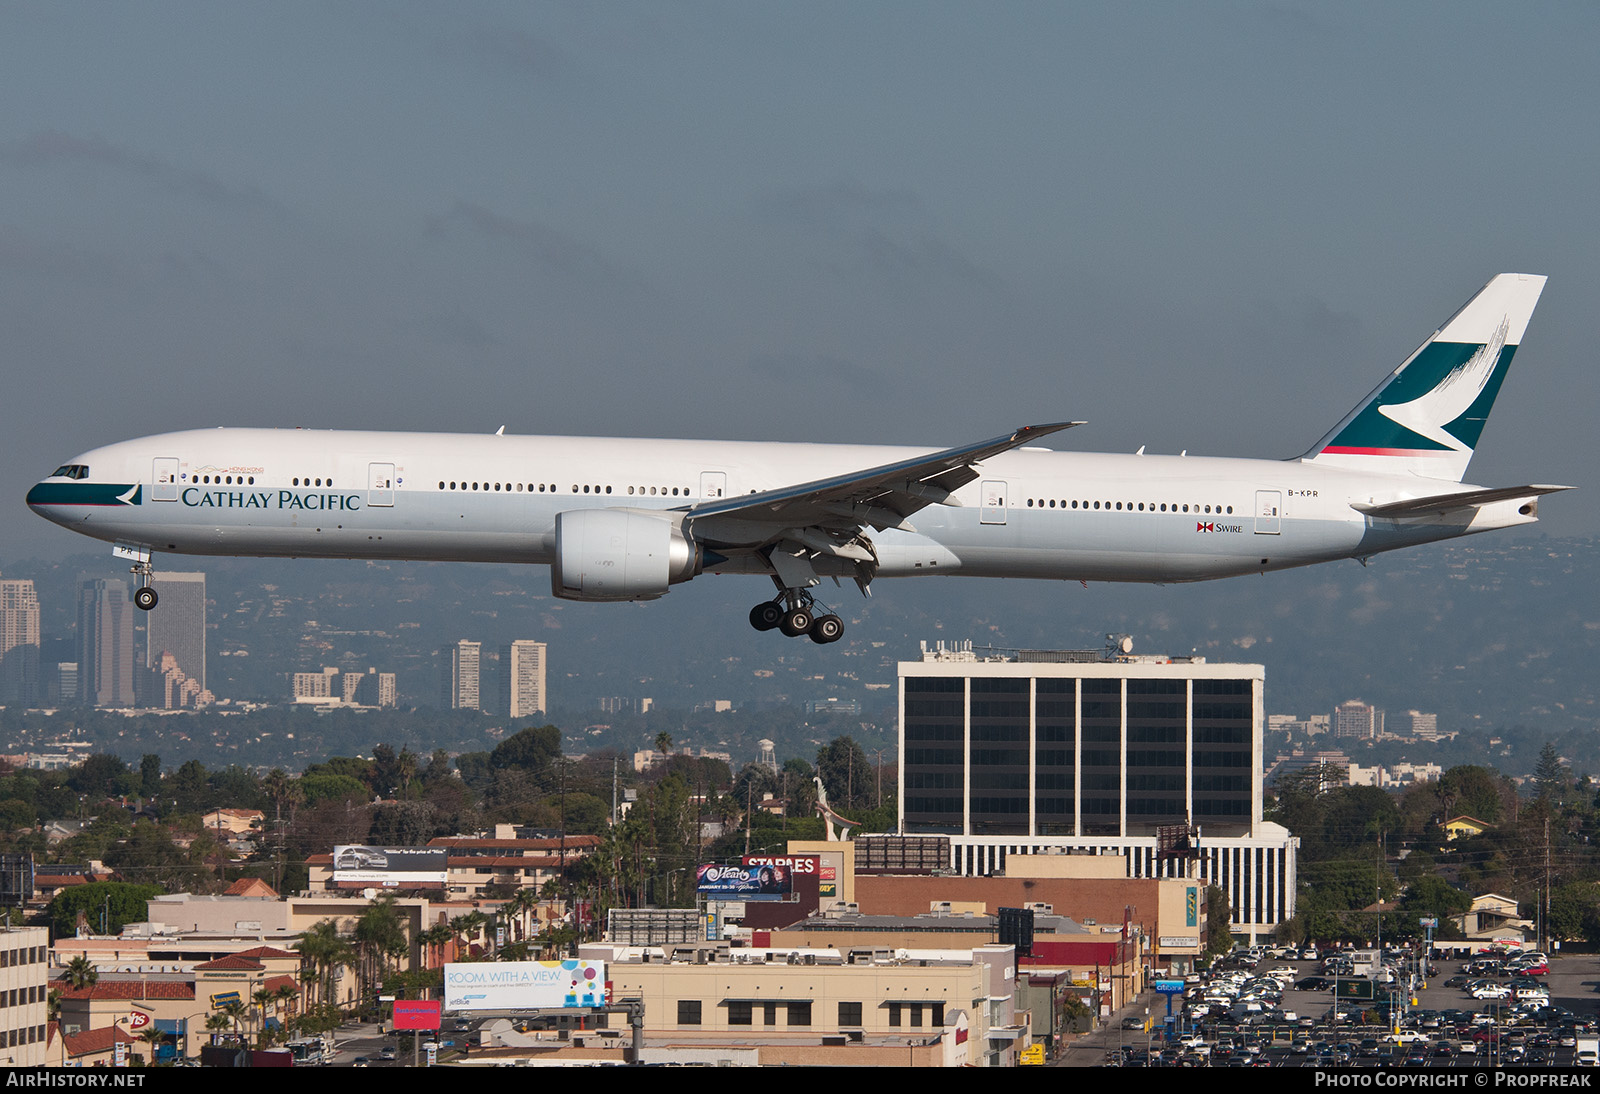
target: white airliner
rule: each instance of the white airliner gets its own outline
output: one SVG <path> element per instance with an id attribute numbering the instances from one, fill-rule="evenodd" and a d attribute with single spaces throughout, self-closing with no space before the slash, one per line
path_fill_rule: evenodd
<path id="1" fill-rule="evenodd" d="M 1035 442 L 1076 422 L 1028 426 L 994 439 L 942 450 L 845 445 L 218 428 L 165 434 L 113 444 L 79 455 L 30 490 L 26 502 L 44 518 L 112 544 L 144 580 L 134 599 L 145 610 L 157 602 L 149 583 L 153 553 L 485 561 L 548 564 L 555 596 L 583 601 L 645 601 L 704 572 L 769 575 L 779 592 L 750 611 L 753 626 L 828 644 L 843 635 L 840 617 L 817 609 L 811 591 L 824 578 L 851 578 L 864 592 L 875 578 L 944 575 L 1163 583 L 1202 580 L 1340 560 L 1535 521 L 1539 496 L 1566 488 L 1544 484 L 1482 489 L 1460 481 L 1546 279 L 1507 273 L 1493 279 L 1307 453 L 1285 460 L 1056 452 Z"/>

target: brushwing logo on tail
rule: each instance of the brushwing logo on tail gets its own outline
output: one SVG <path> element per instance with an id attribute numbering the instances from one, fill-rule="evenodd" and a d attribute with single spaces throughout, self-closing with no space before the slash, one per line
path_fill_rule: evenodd
<path id="1" fill-rule="evenodd" d="M 1468 361 L 1451 368 L 1430 392 L 1408 402 L 1378 406 L 1379 412 L 1387 418 L 1423 437 L 1458 452 L 1470 451 L 1470 447 L 1444 428 L 1462 417 L 1482 395 L 1492 379 L 1504 348 L 1510 324 L 1508 315 L 1501 320 L 1492 339 L 1477 350 Z"/>
<path id="2" fill-rule="evenodd" d="M 1322 449 L 1323 453 L 1410 457 L 1449 456 L 1472 453 L 1517 347 L 1506 343 L 1510 319 L 1502 319 L 1489 342 L 1476 344 L 1435 341 L 1426 345 L 1390 382 L 1377 397 L 1365 407 Z"/>

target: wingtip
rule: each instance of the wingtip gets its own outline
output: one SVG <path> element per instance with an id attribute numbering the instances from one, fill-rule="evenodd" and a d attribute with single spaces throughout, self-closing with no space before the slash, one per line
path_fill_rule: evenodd
<path id="1" fill-rule="evenodd" d="M 1084 421 L 1065 421 L 1061 422 L 1027 425 L 1019 428 L 1014 435 L 1018 437 L 1033 436 L 1042 436 L 1086 424 Z"/>

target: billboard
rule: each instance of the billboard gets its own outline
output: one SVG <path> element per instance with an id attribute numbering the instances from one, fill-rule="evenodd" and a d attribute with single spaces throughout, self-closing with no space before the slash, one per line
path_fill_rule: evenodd
<path id="1" fill-rule="evenodd" d="M 392 848 L 363 845 L 337 845 L 333 852 L 333 884 L 380 887 L 423 886 L 434 888 L 445 888 L 448 868 L 446 848 Z"/>
<path id="2" fill-rule="evenodd" d="M 26 901 L 32 897 L 34 888 L 34 862 L 32 853 L 0 853 L 0 906 L 22 907 Z"/>
<path id="3" fill-rule="evenodd" d="M 424 1030 L 435 1031 L 441 1029 L 441 1003 L 436 1000 L 396 1000 L 393 1005 L 393 1029 L 398 1030 Z"/>
<path id="4" fill-rule="evenodd" d="M 736 866 L 702 865 L 697 868 L 697 891 L 709 899 L 740 901 L 782 901 L 790 898 L 793 892 L 793 869 L 786 865 L 746 865 Z"/>
<path id="5" fill-rule="evenodd" d="M 560 961 L 447 963 L 445 967 L 445 1009 L 452 1011 L 517 1010 L 555 1008 L 580 1008 L 606 1005 L 604 961 L 564 960 Z"/>

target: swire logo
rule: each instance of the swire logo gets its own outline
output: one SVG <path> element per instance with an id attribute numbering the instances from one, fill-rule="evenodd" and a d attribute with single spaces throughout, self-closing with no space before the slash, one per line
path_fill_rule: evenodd
<path id="1" fill-rule="evenodd" d="M 1210 522 L 1197 522 L 1196 532 L 1214 532 L 1214 524 Z"/>

